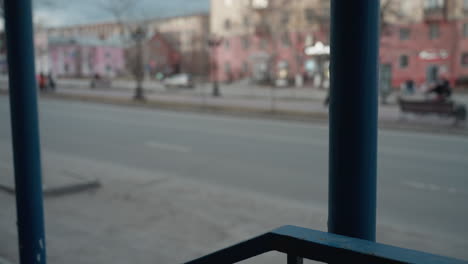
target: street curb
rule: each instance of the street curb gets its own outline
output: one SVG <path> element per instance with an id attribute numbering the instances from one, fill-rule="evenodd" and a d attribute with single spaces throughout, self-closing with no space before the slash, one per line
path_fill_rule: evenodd
<path id="1" fill-rule="evenodd" d="M 56 197 L 65 195 L 72 194 L 88 190 L 96 189 L 102 187 L 101 183 L 97 180 L 92 180 L 85 182 L 71 185 L 60 187 L 47 188 L 43 188 L 43 193 L 44 197 Z M 0 185 L 0 190 L 12 195 L 14 195 L 15 191 L 14 187 L 9 186 L 1 184 Z M 1 260 L 0 264 L 2 264 Z"/>
<path id="2" fill-rule="evenodd" d="M 179 111 L 185 111 L 209 114 L 220 114 L 230 116 L 249 118 L 263 118 L 275 120 L 279 120 L 305 122 L 315 122 L 324 124 L 328 124 L 328 114 L 319 112 L 309 112 L 282 110 L 278 110 L 274 111 L 248 107 L 223 106 L 215 105 L 202 105 L 184 102 L 174 102 L 155 100 L 141 102 L 137 102 L 130 99 L 113 98 L 101 96 L 65 94 L 55 93 L 41 94 L 43 98 L 64 100 L 99 103 L 114 105 L 136 107 L 162 110 Z M 468 136 L 468 130 L 457 127 L 442 126 L 438 126 L 427 124 L 416 124 L 404 123 L 396 121 L 379 121 L 378 125 L 380 129 L 411 131 L 430 133 L 458 135 L 461 136 Z M 8 91 L 0 91 L 0 94 L 8 94 Z"/>
<path id="3" fill-rule="evenodd" d="M 249 107 L 226 106 L 214 105 L 204 105 L 182 102 L 155 100 L 141 102 L 137 102 L 130 99 L 112 98 L 101 96 L 79 95 L 75 95 L 55 93 L 56 94 L 41 94 L 41 97 L 55 99 L 61 99 L 75 101 L 94 102 L 115 105 L 120 105 L 156 109 L 179 111 L 186 111 L 228 115 L 252 117 L 252 116 L 261 117 L 269 117 L 275 119 L 280 119 L 304 121 L 328 121 L 328 114 L 316 112 L 307 112 L 288 110 L 275 110 L 275 111 Z"/>

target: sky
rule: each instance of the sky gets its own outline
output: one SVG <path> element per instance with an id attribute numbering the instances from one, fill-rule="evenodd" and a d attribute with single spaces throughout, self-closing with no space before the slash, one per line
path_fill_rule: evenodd
<path id="1" fill-rule="evenodd" d="M 110 21 L 114 19 L 102 6 L 102 1 L 114 1 L 112 0 L 80 0 L 76 1 L 64 0 L 53 0 L 54 2 L 52 7 L 41 5 L 39 1 L 36 5 L 34 16 L 36 21 L 48 26 L 61 26 L 77 24 L 82 24 L 103 21 Z M 147 17 L 166 17 L 201 12 L 207 12 L 209 9 L 209 0 L 134 0 L 137 12 Z"/>

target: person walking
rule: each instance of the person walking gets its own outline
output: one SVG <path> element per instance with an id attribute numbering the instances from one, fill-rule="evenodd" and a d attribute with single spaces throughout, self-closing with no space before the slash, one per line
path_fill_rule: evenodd
<path id="1" fill-rule="evenodd" d="M 51 71 L 50 73 L 49 71 L 47 78 L 47 83 L 49 88 L 53 91 L 55 91 L 55 88 L 56 84 Z"/>
<path id="2" fill-rule="evenodd" d="M 46 79 L 45 75 L 41 72 L 39 75 L 39 81 L 38 79 L 40 91 L 45 91 L 46 89 Z"/>

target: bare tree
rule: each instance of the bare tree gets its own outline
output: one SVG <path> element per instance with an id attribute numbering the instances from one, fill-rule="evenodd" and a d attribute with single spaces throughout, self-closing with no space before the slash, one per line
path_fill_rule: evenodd
<path id="1" fill-rule="evenodd" d="M 403 18 L 403 17 L 400 11 L 400 7 L 401 1 L 391 0 L 381 0 L 380 15 L 380 30 L 381 34 L 385 32 L 392 22 L 393 20 L 397 20 Z"/>
<path id="2" fill-rule="evenodd" d="M 33 0 L 33 3 L 34 7 L 53 7 L 57 5 L 57 4 L 55 0 Z M 0 17 L 4 18 L 4 0 L 0 0 Z"/>
<path id="3" fill-rule="evenodd" d="M 130 46 L 126 54 L 127 65 L 136 82 L 135 92 L 133 98 L 138 101 L 144 101 L 145 99 L 143 86 L 144 74 L 144 64 L 143 60 L 144 52 L 144 43 L 147 38 L 147 32 L 144 19 L 136 19 L 136 5 L 134 0 L 104 0 L 100 2 L 100 7 L 114 17 L 120 31 L 120 38 Z"/>

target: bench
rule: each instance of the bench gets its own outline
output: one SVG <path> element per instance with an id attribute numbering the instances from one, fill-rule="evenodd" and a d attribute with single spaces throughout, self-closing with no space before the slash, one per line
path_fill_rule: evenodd
<path id="1" fill-rule="evenodd" d="M 467 115 L 465 106 L 460 104 L 456 104 L 455 102 L 451 101 L 412 100 L 405 100 L 400 98 L 398 102 L 402 113 L 410 113 L 423 115 L 426 114 L 436 114 L 441 116 L 452 117 L 455 119 L 455 125 L 461 121 L 465 121 Z"/>

